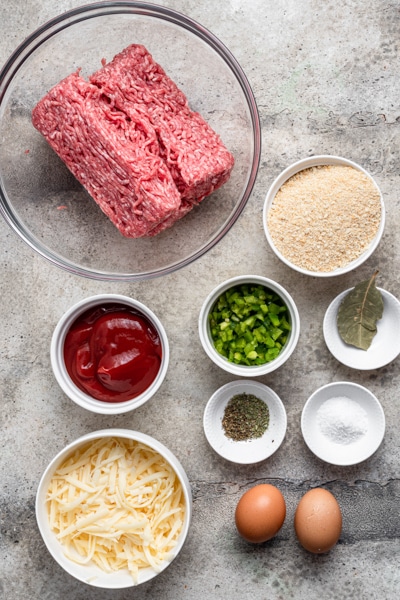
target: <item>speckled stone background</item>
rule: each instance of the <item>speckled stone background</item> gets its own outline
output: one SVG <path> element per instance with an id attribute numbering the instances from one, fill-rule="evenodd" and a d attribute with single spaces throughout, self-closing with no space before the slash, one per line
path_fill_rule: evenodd
<path id="1" fill-rule="evenodd" d="M 222 2 L 173 0 L 161 3 L 188 15 L 216 34 L 238 59 L 252 86 L 260 111 L 263 147 L 259 175 L 246 209 L 230 233 L 212 250 L 193 264 L 165 278 L 130 284 L 90 281 L 62 272 L 31 251 L 4 222 L 0 222 L 0 312 L 1 344 L 0 373 L 1 481 L 0 598 L 7 600 L 207 599 L 320 599 L 395 600 L 400 592 L 400 443 L 399 358 L 381 370 L 362 372 L 346 368 L 330 355 L 323 338 L 322 323 L 327 306 L 336 295 L 379 269 L 379 286 L 400 297 L 399 223 L 400 83 L 398 71 L 400 6 L 395 0 L 356 0 L 318 1 L 226 0 Z M 155 580 L 134 590 L 109 591 L 90 588 L 64 573 L 47 552 L 36 526 L 34 505 L 37 483 L 50 458 L 65 444 L 89 431 L 111 426 L 133 428 L 155 436 L 176 454 L 188 473 L 194 496 L 194 516 L 187 544 L 175 563 Z M 206 443 L 201 420 L 208 397 L 221 385 L 234 378 L 214 366 L 202 351 L 197 332 L 197 318 L 204 296 L 218 283 L 233 275 L 252 273 L 268 276 L 285 286 L 295 299 L 302 319 L 299 346 L 287 364 L 271 375 L 259 378 L 281 396 L 288 414 L 288 432 L 280 449 L 270 459 L 254 467 L 238 467 L 220 459 Z M 359 163 L 376 177 L 386 203 L 387 223 L 382 242 L 371 259 L 355 272 L 334 279 L 307 278 L 282 265 L 269 250 L 263 234 L 262 209 L 265 193 L 277 174 L 295 160 L 321 153 L 342 155 Z M 87 412 L 71 403 L 60 390 L 50 369 L 49 346 L 53 329 L 63 312 L 82 297 L 101 292 L 126 293 L 149 305 L 162 319 L 171 343 L 171 361 L 166 381 L 152 401 L 126 416 L 108 418 Z M 386 435 L 380 448 L 368 461 L 350 468 L 333 467 L 316 459 L 304 445 L 300 428 L 301 411 L 309 395 L 322 384 L 346 379 L 367 386 L 380 399 L 386 415 Z M 343 531 L 338 545 L 327 555 L 314 556 L 301 549 L 294 535 L 293 516 L 298 501 L 306 490 L 320 484 L 335 493 L 343 511 Z M 275 540 L 253 547 L 237 537 L 233 516 L 239 496 L 253 483 L 272 482 L 282 490 L 287 502 L 287 520 Z M 73 0 L 29 0 L 0 4 L 0 64 L 4 63 L 13 50 L 32 31 L 57 14 L 80 4 Z"/>

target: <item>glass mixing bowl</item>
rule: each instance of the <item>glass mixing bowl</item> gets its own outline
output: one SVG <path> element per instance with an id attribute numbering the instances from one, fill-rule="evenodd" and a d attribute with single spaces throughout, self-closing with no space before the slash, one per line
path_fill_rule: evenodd
<path id="1" fill-rule="evenodd" d="M 101 280 L 135 281 L 165 275 L 191 263 L 218 243 L 234 224 L 246 205 L 255 181 L 259 164 L 261 143 L 260 123 L 256 103 L 246 76 L 232 54 L 213 34 L 191 19 L 168 8 L 140 2 L 99 2 L 68 11 L 45 24 L 29 36 L 15 51 L 4 66 L 0 74 L 0 210 L 6 221 L 28 245 L 52 263 L 74 274 Z M 192 110 L 198 111 L 220 136 L 235 158 L 235 164 L 229 181 L 171 228 L 153 238 L 127 239 L 121 235 L 32 125 L 31 112 L 36 103 L 60 80 L 81 67 L 84 78 L 99 68 L 103 58 L 109 60 L 131 43 L 143 44 L 186 95 Z"/>

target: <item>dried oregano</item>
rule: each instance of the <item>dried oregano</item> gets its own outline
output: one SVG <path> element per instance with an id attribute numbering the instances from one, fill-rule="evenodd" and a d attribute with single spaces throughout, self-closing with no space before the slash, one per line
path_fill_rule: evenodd
<path id="1" fill-rule="evenodd" d="M 227 436 L 235 441 L 243 441 L 261 437 L 269 427 L 269 410 L 267 404 L 253 394 L 242 393 L 232 397 L 226 405 L 222 421 L 223 430 Z"/>

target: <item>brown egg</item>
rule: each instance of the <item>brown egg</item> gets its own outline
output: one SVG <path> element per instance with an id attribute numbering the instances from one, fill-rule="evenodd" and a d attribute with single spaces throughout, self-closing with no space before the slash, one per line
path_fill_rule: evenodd
<path id="1" fill-rule="evenodd" d="M 253 487 L 243 494 L 237 505 L 235 513 L 235 521 L 238 532 L 247 542 L 258 543 L 264 542 L 275 536 L 282 526 L 286 515 L 286 506 L 284 498 L 279 489 L 272 485 L 268 484 L 261 484 Z"/>
<path id="2" fill-rule="evenodd" d="M 295 531 L 300 544 L 308 551 L 318 554 L 328 552 L 337 542 L 340 536 L 342 527 L 342 514 L 338 503 L 335 497 L 327 490 L 320 488 L 314 488 L 306 493 L 301 499 L 298 505 L 295 513 L 294 522 Z"/>

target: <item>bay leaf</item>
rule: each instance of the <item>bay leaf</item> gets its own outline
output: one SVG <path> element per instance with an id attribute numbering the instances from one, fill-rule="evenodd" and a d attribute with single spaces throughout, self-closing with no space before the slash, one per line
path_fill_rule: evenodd
<path id="1" fill-rule="evenodd" d="M 377 322 L 382 318 L 384 306 L 382 295 L 376 286 L 376 279 L 378 272 L 377 270 L 370 279 L 363 281 L 355 286 L 344 298 L 339 307 L 337 317 L 337 323 L 339 334 L 343 341 L 348 344 L 364 350 L 368 350 L 377 332 Z"/>

